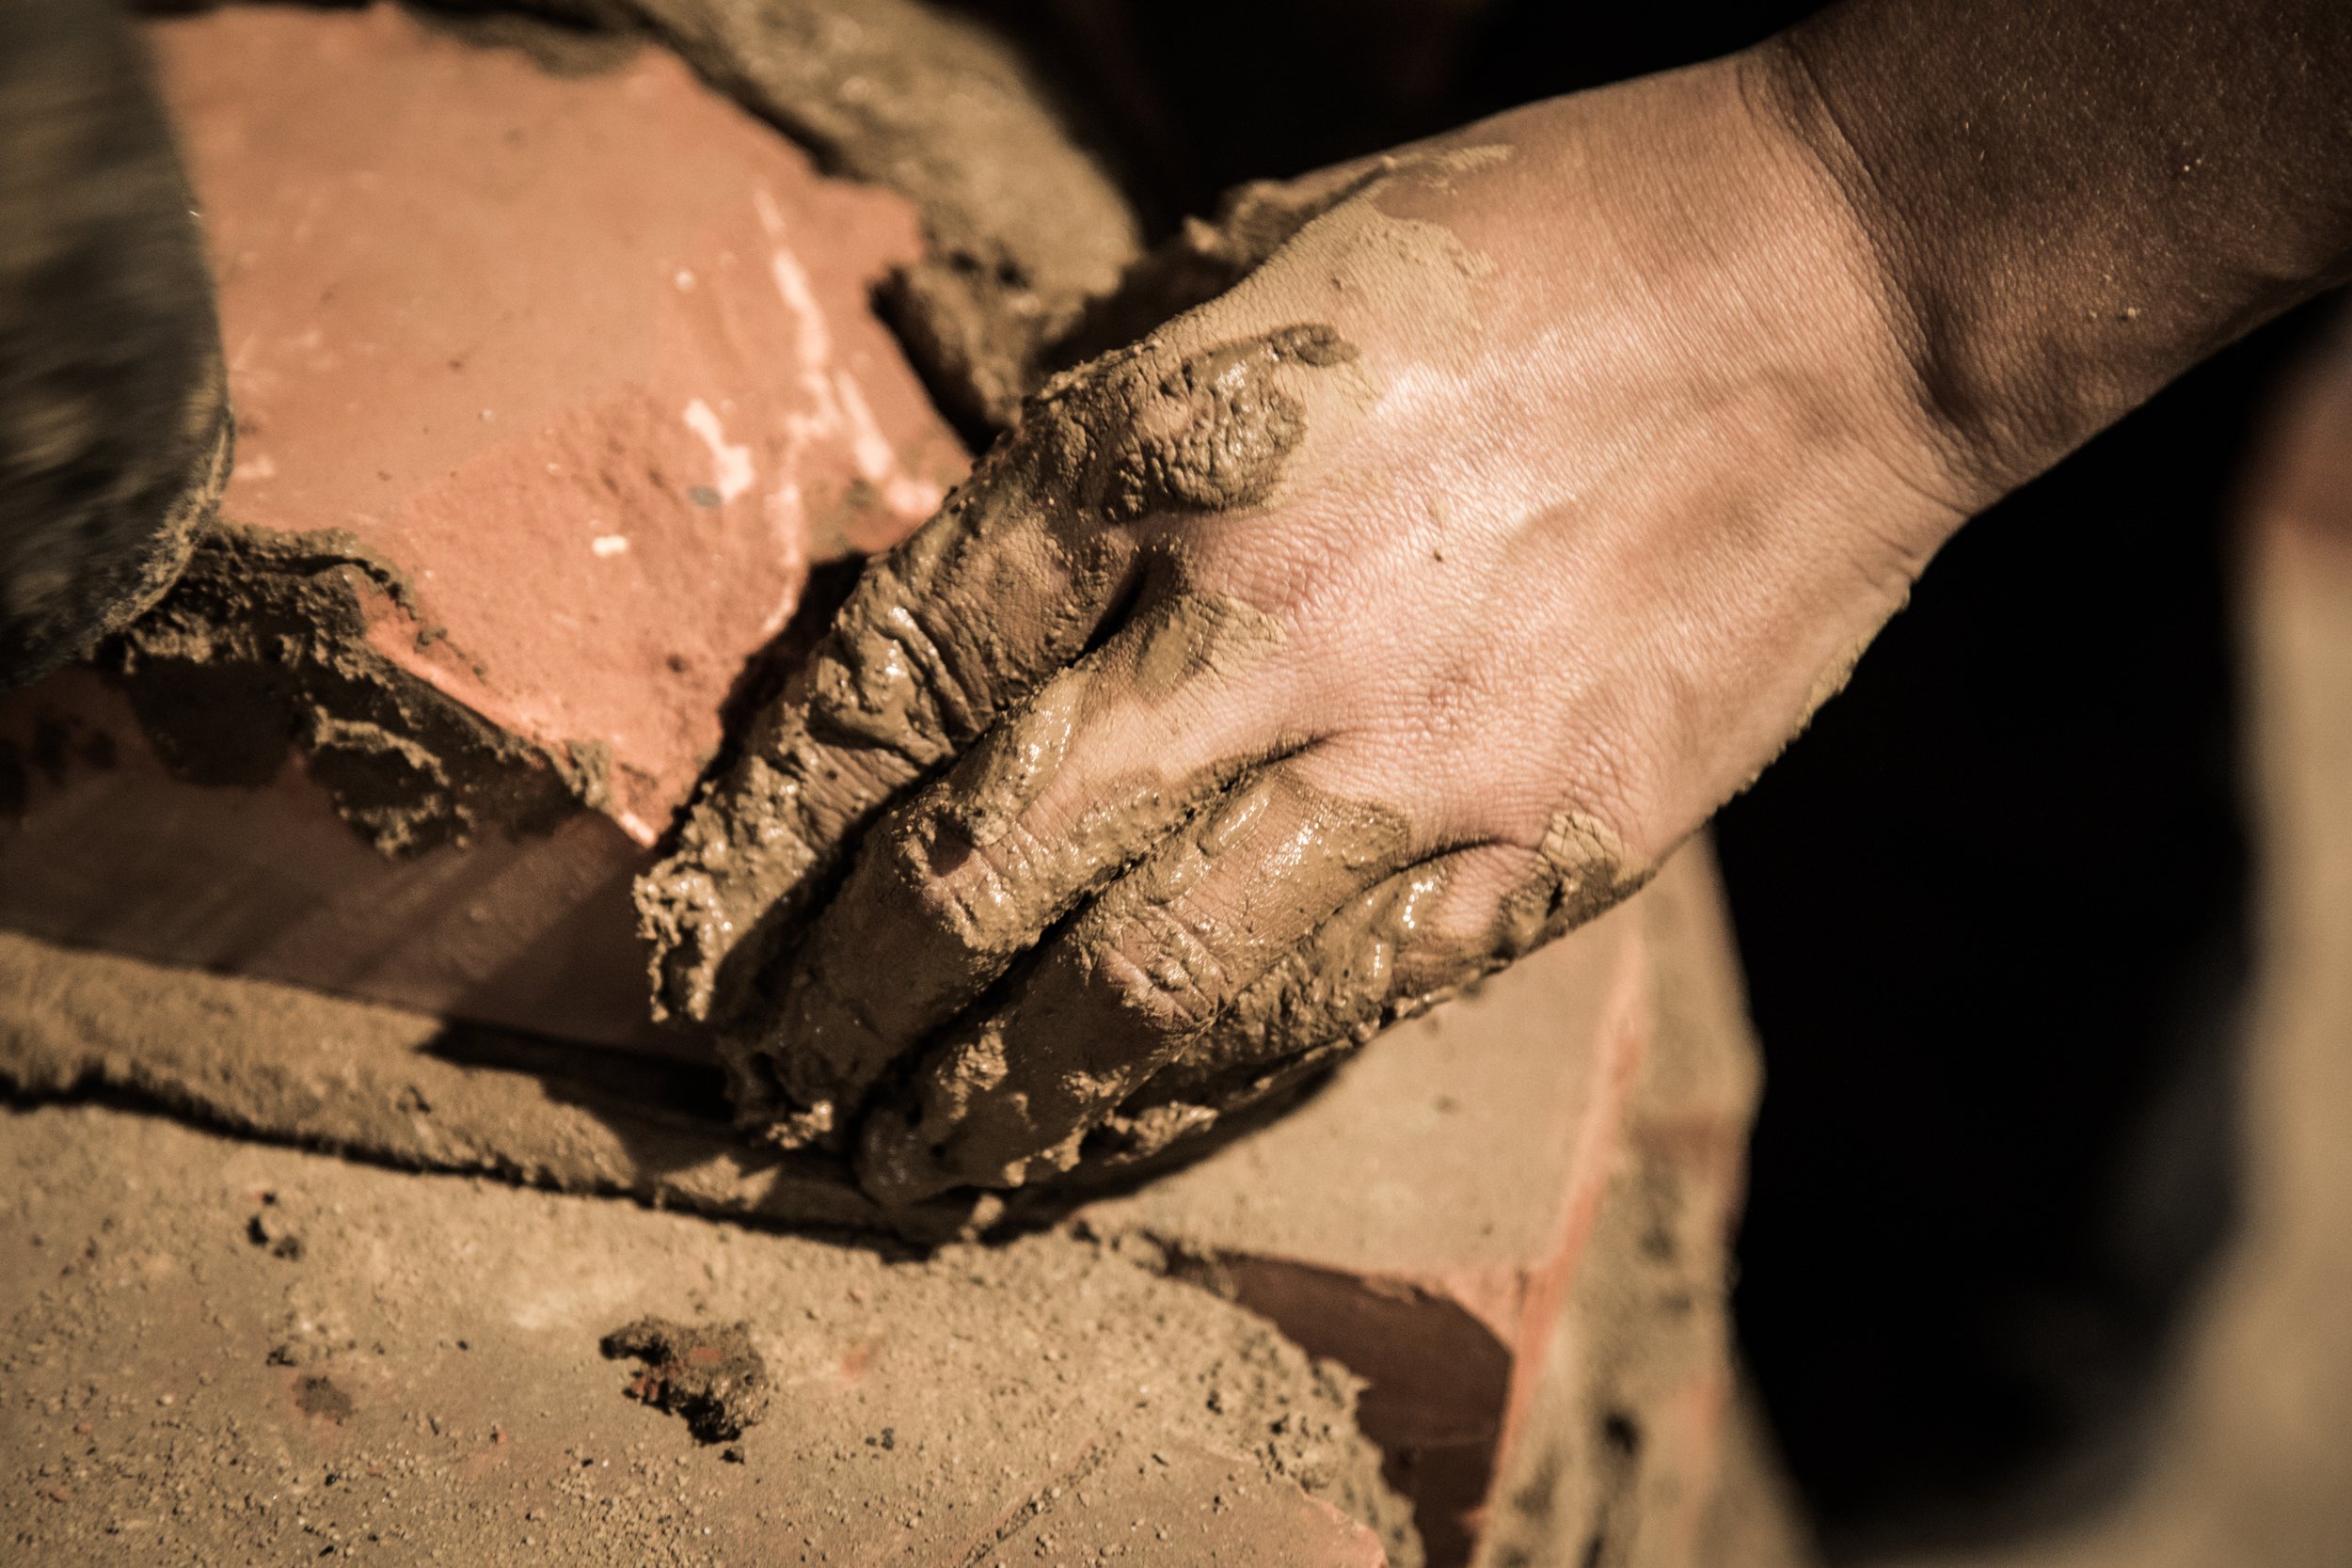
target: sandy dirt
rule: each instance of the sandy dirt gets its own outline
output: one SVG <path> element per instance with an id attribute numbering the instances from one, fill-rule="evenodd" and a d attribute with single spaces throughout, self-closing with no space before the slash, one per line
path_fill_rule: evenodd
<path id="1" fill-rule="evenodd" d="M 8 1177 L 0 1242 L 12 1262 L 0 1288 L 1 1533 L 24 1563 L 234 1562 L 353 1556 L 389 1562 L 992 1562 L 999 1560 L 1152 1562 L 1251 1561 L 1251 1511 L 1333 1526 L 1292 1483 L 1356 1515 L 1389 1519 L 1393 1561 L 1413 1559 L 1373 1451 L 1352 1426 L 1348 1376 L 1311 1361 L 1253 1317 L 1110 1247 L 1061 1234 L 916 1259 L 480 1181 L 385 1171 L 81 1104 L 7 1113 L 0 1132 Z M 742 1324 L 771 1381 L 768 1418 L 722 1447 L 629 1394 L 634 1370 L 601 1354 L 603 1338 L 651 1315 L 683 1324 Z M 1109 1517 L 1091 1499 L 1141 1485 L 1150 1514 Z"/>

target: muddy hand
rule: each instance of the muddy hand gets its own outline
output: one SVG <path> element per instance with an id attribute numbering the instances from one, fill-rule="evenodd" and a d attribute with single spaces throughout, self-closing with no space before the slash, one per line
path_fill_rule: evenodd
<path id="1" fill-rule="evenodd" d="M 894 1201 L 1151 1154 L 1233 1105 L 1281 1091 L 1308 1064 L 1605 909 L 1771 758 L 1843 673 L 1974 498 L 1950 469 L 1887 320 L 1869 246 L 1820 167 L 1777 128 L 1739 60 L 1521 112 L 1402 155 L 1226 295 L 1050 388 L 936 521 L 868 573 L 804 682 L 762 728 L 720 816 L 705 811 L 669 868 L 672 1006 L 733 1019 L 741 1104 L 782 1142 L 856 1142 L 866 1185 Z M 770 961 L 761 926 L 794 932 L 772 1012 L 743 1007 L 746 979 Z"/>

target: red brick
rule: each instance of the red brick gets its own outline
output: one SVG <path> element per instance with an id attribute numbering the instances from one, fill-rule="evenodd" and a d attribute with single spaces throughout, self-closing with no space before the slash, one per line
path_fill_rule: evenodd
<path id="1" fill-rule="evenodd" d="M 264 791 L 194 790 L 155 768 L 119 703 L 82 674 L 0 700 L 0 735 L 29 754 L 47 722 L 109 736 L 118 768 L 86 767 L 87 742 L 56 771 L 32 768 L 30 809 L 13 829 L 0 817 L 0 921 L 54 936 L 594 1038 L 635 1038 L 644 1010 L 626 885 L 719 742 L 725 695 L 794 610 L 812 563 L 887 546 L 930 513 L 966 458 L 866 303 L 873 283 L 920 252 L 917 216 L 898 196 L 818 176 L 806 155 L 649 47 L 603 75 L 556 76 L 516 51 L 463 44 L 382 6 L 358 14 L 247 7 L 150 26 L 216 260 L 239 451 L 222 515 L 270 531 L 340 531 L 410 582 L 412 605 L 369 591 L 370 645 L 385 658 L 554 758 L 609 755 L 610 802 L 554 834 L 384 862 L 341 828 L 297 768 Z"/>

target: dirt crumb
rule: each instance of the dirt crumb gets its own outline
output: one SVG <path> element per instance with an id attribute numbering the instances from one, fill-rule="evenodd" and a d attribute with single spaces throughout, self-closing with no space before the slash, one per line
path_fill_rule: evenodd
<path id="1" fill-rule="evenodd" d="M 356 1415 L 356 1406 L 350 1396 L 325 1374 L 308 1374 L 296 1379 L 294 1389 L 294 1403 L 306 1415 L 315 1417 L 340 1425 Z"/>
<path id="2" fill-rule="evenodd" d="M 272 1256 L 292 1261 L 299 1261 L 304 1255 L 304 1243 L 299 1234 L 289 1228 L 283 1219 L 265 1210 L 250 1215 L 246 1227 L 247 1239 L 254 1246 L 265 1248 Z"/>
<path id="3" fill-rule="evenodd" d="M 603 1354 L 613 1360 L 630 1356 L 644 1362 L 644 1370 L 628 1386 L 628 1394 L 684 1419 L 694 1437 L 704 1444 L 731 1443 L 763 1418 L 768 1404 L 768 1375 L 765 1362 L 752 1343 L 748 1323 L 693 1326 L 647 1316 L 611 1332 L 599 1342 Z"/>

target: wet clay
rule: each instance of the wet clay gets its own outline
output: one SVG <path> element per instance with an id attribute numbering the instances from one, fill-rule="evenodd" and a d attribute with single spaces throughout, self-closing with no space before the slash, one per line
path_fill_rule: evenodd
<path id="1" fill-rule="evenodd" d="M 762 1126 L 780 1106 L 772 1074 L 761 1062 L 758 982 L 836 878 L 845 853 L 895 795 L 966 746 L 1041 683 L 1077 658 L 1120 595 L 1139 560 L 1136 533 L 1120 526 L 1151 509 L 1235 508 L 1265 497 L 1304 428 L 1289 378 L 1323 373 L 1352 359 L 1353 350 L 1327 328 L 1304 324 L 1186 356 L 1153 339 L 1058 378 L 1029 404 L 1017 430 L 991 451 L 932 522 L 869 567 L 785 698 L 755 719 L 739 758 L 704 792 L 682 827 L 677 850 L 640 883 L 638 897 L 661 1012 L 725 1029 L 749 1122 Z"/>
<path id="2" fill-rule="evenodd" d="M 1148 765 L 1089 790 L 1092 803 L 1073 820 L 1057 820 L 1041 830 L 1017 827 L 1018 817 L 1052 781 L 1089 696 L 1151 704 L 1195 680 L 1228 681 L 1283 640 L 1273 620 L 1238 602 L 1181 595 L 1144 613 L 1112 642 L 1046 686 L 1004 719 L 957 766 L 867 834 L 849 880 L 794 952 L 782 990 L 782 1010 L 761 1043 L 780 1086 L 801 1109 L 767 1130 L 779 1142 L 831 1142 L 892 1062 L 951 1019 L 1056 923 L 1213 800 L 1245 770 L 1246 758 L 1226 759 L 1186 771 Z M 900 977 L 881 993 L 861 979 L 878 972 Z"/>
<path id="3" fill-rule="evenodd" d="M 1000 1189 L 1156 1159 L 1239 1111 L 1268 1110 L 1371 1033 L 1435 1003 L 1628 894 L 1642 879 L 1604 826 L 1572 812 L 1552 826 L 1523 888 L 1468 927 L 1425 918 L 1446 901 L 1443 863 L 1357 896 L 1404 870 L 1404 824 L 1376 801 L 1326 802 L 1311 850 L 1347 871 L 1266 930 L 1228 930 L 1212 955 L 1163 936 L 1168 906 L 1244 827 L 1254 799 L 1246 787 L 1219 806 L 1249 759 L 1221 777 L 1102 782 L 1100 815 L 989 854 L 988 874 L 950 882 L 953 867 L 998 842 L 1065 744 L 1058 707 L 1003 705 L 1095 634 L 1095 607 L 1123 581 L 1122 521 L 1264 505 L 1304 434 L 1304 405 L 1289 369 L 1350 365 L 1354 350 L 1326 328 L 1297 325 L 1172 358 L 1153 337 L 1063 377 L 942 516 L 872 574 L 775 732 L 802 750 L 753 784 L 799 813 L 780 830 L 755 788 L 714 792 L 718 857 L 690 842 L 641 889 L 666 1006 L 722 1023 L 746 1125 L 787 1146 L 854 1144 L 866 1188 L 888 1202 L 922 1201 L 959 1185 Z M 1316 276 L 1402 269 L 1435 279 L 1431 311 L 1469 327 L 1480 263 L 1442 231 L 1338 202 L 1402 171 L 1386 160 L 1316 189 L 1268 188 L 1235 205 L 1233 237 L 1220 251 L 1201 230 L 1161 277 L 1165 293 L 1226 277 L 1285 245 L 1315 245 Z M 1051 518 L 1031 550 L 969 542 L 1019 530 L 984 513 L 1009 500 Z M 879 807 L 984 736 L 976 753 L 895 818 Z M 1235 308 L 1263 313 L 1279 306 L 1248 279 Z M 840 840 L 871 840 L 844 883 Z M 1071 927 L 1017 965 L 1012 961 L 1065 916 Z M 1009 648 L 998 627 L 1045 629 Z M 989 984 L 994 998 L 957 1022 Z"/>
<path id="4" fill-rule="evenodd" d="M 406 578 L 340 531 L 284 534 L 218 522 L 204 531 L 172 592 L 100 654 L 101 666 L 119 677 L 157 753 L 174 776 L 191 784 L 260 786 L 275 778 L 297 745 L 344 818 L 388 854 L 463 841 L 479 829 L 543 830 L 574 805 L 600 806 L 607 787 L 602 752 L 586 745 L 558 753 L 529 745 L 389 660 L 370 640 L 374 624 L 393 619 L 422 646 L 439 638 L 438 627 L 415 619 L 416 598 Z"/>
<path id="5" fill-rule="evenodd" d="M 1400 862 L 1409 832 L 1395 812 L 1357 802 L 1318 800 L 1295 851 L 1253 846 L 1243 851 L 1279 867 L 1282 891 L 1307 910 L 1330 909 L 1302 942 L 1230 927 L 1215 933 L 1212 952 L 1152 912 L 1177 898 L 1267 806 L 1262 791 L 1244 788 L 1083 912 L 997 1009 L 951 1036 L 914 1073 L 911 1099 L 879 1105 L 866 1120 L 859 1168 L 866 1188 L 885 1202 L 919 1201 L 961 1184 L 1001 1189 L 1151 1163 L 1225 1122 L 1275 1110 L 1348 1052 L 1605 911 L 1641 887 L 1647 873 L 1629 871 L 1615 835 L 1583 814 L 1563 813 L 1545 838 L 1534 870 L 1483 929 L 1465 937 L 1444 916 L 1448 887 L 1443 859 L 1381 878 L 1379 868 Z M 1131 1009 L 1150 1018 L 1142 1032 L 1123 1022 Z"/>
<path id="6" fill-rule="evenodd" d="M 1090 1131 L 1085 1157 L 1108 1168 L 1148 1164 L 1227 1120 L 1279 1105 L 1320 1073 L 1399 1022 L 1420 1015 L 1625 900 L 1649 880 L 1649 870 L 1629 870 L 1622 847 L 1606 827 L 1578 812 L 1556 817 L 1540 851 L 1537 869 L 1506 901 L 1482 941 L 1449 936 L 1443 918 L 1448 880 L 1443 862 L 1412 867 L 1353 899 L 1318 928 L 1314 936 L 1243 991 L 1192 1047 L 1172 1060 Z"/>
<path id="7" fill-rule="evenodd" d="M 1352 900 L 1320 927 L 1311 939 L 1247 988 L 1188 1050 L 1172 1059 L 1090 1131 L 1084 1157 L 1108 1169 L 1147 1164 L 1227 1120 L 1279 1104 L 1319 1073 L 1398 1022 L 1420 1015 L 1630 896 L 1649 880 L 1646 871 L 1628 871 L 1621 846 L 1604 825 L 1572 811 L 1557 817 L 1539 853 L 1538 869 L 1506 901 L 1482 941 L 1449 937 L 1443 918 L 1449 879 L 1443 862 L 1414 866 Z"/>
<path id="8" fill-rule="evenodd" d="M 723 1088 L 712 1072 L 487 1029 L 246 977 L 199 973 L 0 932 L 0 1085 L 26 1099 L 95 1092 L 130 1098 L 238 1133 L 341 1152 L 388 1166 L 500 1179 L 570 1192 L 622 1195 L 657 1206 L 773 1224 L 872 1228 L 884 1221 L 838 1161 L 748 1148 L 726 1129 Z M 929 1233 L 953 1233 L 957 1219 L 943 1215 Z"/>
<path id="9" fill-rule="evenodd" d="M 1405 858 L 1409 827 L 1396 812 L 1327 798 L 1283 776 L 1269 776 L 1245 784 L 1160 846 L 1079 914 L 1023 969 L 1007 1000 L 958 1030 L 915 1070 L 914 1105 L 885 1103 L 868 1114 L 861 1145 L 860 1174 L 868 1190 L 889 1202 L 917 1200 L 960 1183 L 1015 1188 L 1076 1167 L 1087 1132 L 1217 1021 L 1224 993 L 1247 986 L 1278 962 L 1296 940 L 1289 925 L 1303 913 L 1308 930 L 1364 881 Z M 1214 922 L 1172 917 L 1169 911 L 1212 870 L 1236 858 L 1266 866 L 1278 879 L 1279 907 L 1263 928 L 1244 910 Z"/>

